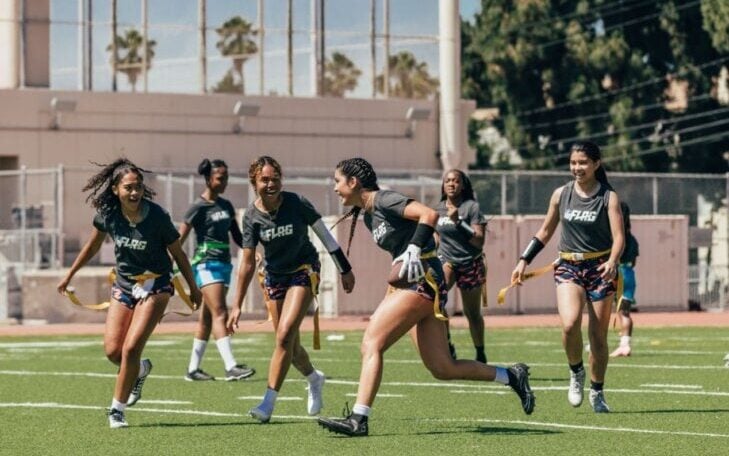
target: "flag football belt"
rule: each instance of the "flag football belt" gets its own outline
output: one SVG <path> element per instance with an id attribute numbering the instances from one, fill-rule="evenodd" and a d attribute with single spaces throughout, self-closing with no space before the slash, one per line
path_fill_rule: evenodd
<path id="1" fill-rule="evenodd" d="M 208 251 L 214 249 L 216 250 L 229 249 L 229 245 L 227 242 L 209 241 L 205 241 L 197 246 L 194 256 L 190 264 L 194 265 L 200 263 L 203 259 Z"/>
<path id="2" fill-rule="evenodd" d="M 424 279 L 426 283 L 434 292 L 434 301 L 433 310 L 436 318 L 443 321 L 447 321 L 449 319 L 440 311 L 440 300 L 439 287 L 437 281 L 430 268 L 429 267 L 425 274 Z M 435 250 L 432 250 L 422 254 L 421 253 L 420 260 L 427 260 L 438 257 Z M 389 294 L 397 289 L 389 285 L 387 293 Z"/>
<path id="3" fill-rule="evenodd" d="M 319 290 L 319 275 L 310 264 L 303 264 L 292 272 L 291 274 L 302 271 L 306 271 L 309 276 L 314 303 L 313 326 L 314 326 L 313 335 L 313 349 L 318 351 L 321 347 L 320 342 L 319 307 L 317 297 Z M 267 321 L 273 321 L 271 306 L 275 304 L 269 297 L 265 285 L 265 270 L 263 266 L 259 266 L 257 274 L 259 283 L 268 312 L 268 317 Z"/>
<path id="4" fill-rule="evenodd" d="M 573 261 L 573 262 L 589 260 L 599 258 L 609 254 L 611 250 L 609 249 L 604 251 L 594 252 L 577 253 L 569 252 L 559 252 L 559 257 L 553 262 L 549 264 L 530 272 L 523 274 L 522 282 L 535 277 L 538 277 L 554 269 L 560 260 Z M 498 304 L 503 305 L 505 301 L 506 293 L 518 283 L 513 282 L 508 286 L 500 289 L 497 295 L 497 300 Z M 623 281 L 619 279 L 619 287 L 620 289 Z"/>
<path id="5" fill-rule="evenodd" d="M 180 297 L 191 310 L 188 312 L 183 312 L 173 311 L 172 313 L 183 316 L 190 316 L 195 309 L 195 306 L 188 293 L 185 289 L 178 275 L 174 275 L 171 282 Z M 85 304 L 76 296 L 74 287 L 68 287 L 65 293 L 67 297 L 73 304 L 89 310 L 106 310 L 110 305 L 109 301 L 102 302 L 97 304 Z M 151 279 L 156 279 L 162 275 L 154 273 L 146 272 L 142 274 L 130 277 L 139 284 Z M 107 282 L 111 285 L 116 281 L 116 273 L 115 268 L 111 268 L 107 276 Z M 165 316 L 170 312 L 165 312 Z"/>

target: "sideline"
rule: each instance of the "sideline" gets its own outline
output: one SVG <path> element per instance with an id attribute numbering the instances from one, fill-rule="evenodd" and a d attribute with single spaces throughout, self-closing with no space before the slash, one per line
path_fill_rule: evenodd
<path id="1" fill-rule="evenodd" d="M 642 327 L 679 327 L 683 326 L 716 327 L 729 327 L 729 311 L 722 312 L 704 311 L 702 312 L 637 312 L 631 314 L 637 332 Z M 102 335 L 104 331 L 104 323 L 65 323 L 63 324 L 17 325 L 0 325 L 0 337 L 9 336 L 90 335 Z M 484 318 L 486 330 L 500 328 L 560 327 L 558 314 L 539 314 L 537 315 L 486 315 Z M 320 318 L 321 331 L 326 332 L 364 330 L 368 322 L 368 316 L 359 315 L 334 318 Z M 158 334 L 193 334 L 197 324 L 197 313 L 189 321 L 181 322 L 162 322 L 154 331 Z M 238 333 L 263 333 L 272 332 L 272 325 L 258 320 L 240 321 Z M 467 320 L 463 316 L 451 317 L 451 327 L 461 329 L 468 328 Z M 301 327 L 302 331 L 309 332 L 313 330 L 312 318 L 306 318 Z M 587 319 L 583 319 L 586 326 Z"/>

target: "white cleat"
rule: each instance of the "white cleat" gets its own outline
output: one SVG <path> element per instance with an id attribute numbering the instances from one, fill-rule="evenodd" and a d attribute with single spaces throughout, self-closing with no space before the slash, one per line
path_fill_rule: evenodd
<path id="1" fill-rule="evenodd" d="M 124 412 L 116 409 L 110 409 L 108 413 L 108 417 L 109 423 L 111 429 L 116 429 L 128 427 L 128 423 L 125 419 Z"/>
<path id="2" fill-rule="evenodd" d="M 584 385 L 586 374 L 584 368 L 575 373 L 570 370 L 570 382 L 568 392 L 568 400 L 570 404 L 574 407 L 579 407 L 583 401 L 583 393 Z"/>
<path id="3" fill-rule="evenodd" d="M 589 395 L 589 400 L 595 413 L 609 413 L 610 409 L 605 401 L 604 394 L 603 390 L 597 391 L 591 389 Z"/>
<path id="4" fill-rule="evenodd" d="M 326 380 L 325 376 L 322 371 L 315 370 L 317 375 L 317 379 L 311 382 L 308 382 L 308 390 L 307 411 L 310 416 L 319 414 L 323 406 L 322 394 L 322 390 Z"/>

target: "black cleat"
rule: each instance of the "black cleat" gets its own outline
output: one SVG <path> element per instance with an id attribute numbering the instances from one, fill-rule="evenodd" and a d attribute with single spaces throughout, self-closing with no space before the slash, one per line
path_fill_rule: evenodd
<path id="1" fill-rule="evenodd" d="M 187 381 L 214 381 L 215 377 L 198 368 L 194 371 L 188 372 L 184 378 Z"/>
<path id="2" fill-rule="evenodd" d="M 509 385 L 516 393 L 519 396 L 523 410 L 528 415 L 533 412 L 535 405 L 535 397 L 529 385 L 529 366 L 523 363 L 517 363 L 508 369 Z"/>
<path id="3" fill-rule="evenodd" d="M 366 416 L 353 413 L 351 414 L 347 403 L 343 412 L 344 418 L 329 418 L 319 417 L 317 421 L 320 426 L 332 432 L 354 437 L 368 436 L 368 417 Z"/>

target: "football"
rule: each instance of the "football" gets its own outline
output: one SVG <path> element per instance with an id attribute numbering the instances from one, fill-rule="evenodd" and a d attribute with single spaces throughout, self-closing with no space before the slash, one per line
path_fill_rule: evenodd
<path id="1" fill-rule="evenodd" d="M 403 263 L 401 260 L 394 263 L 391 268 L 388 278 L 388 284 L 395 288 L 409 288 L 410 284 L 407 280 L 407 272 L 402 279 L 398 276 Z"/>

